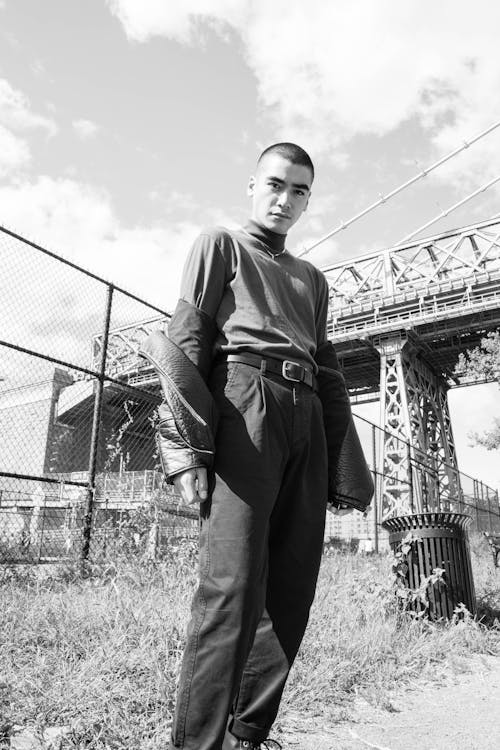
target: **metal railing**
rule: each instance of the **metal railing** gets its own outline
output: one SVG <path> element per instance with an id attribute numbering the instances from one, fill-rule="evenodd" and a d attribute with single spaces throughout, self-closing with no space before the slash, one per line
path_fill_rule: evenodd
<path id="1" fill-rule="evenodd" d="M 464 295 L 459 295 L 456 300 L 438 302 L 437 298 L 429 299 L 420 299 L 412 304 L 407 303 L 398 310 L 382 309 L 374 303 L 363 303 L 344 309 L 341 316 L 336 321 L 332 318 L 329 323 L 329 333 L 334 335 L 337 339 L 358 338 L 369 333 L 375 335 L 399 326 L 403 327 L 409 323 L 422 324 L 432 319 L 434 321 L 445 320 L 449 317 L 451 312 L 463 313 L 469 311 L 478 312 L 498 308 L 500 304 L 500 291 L 495 291 L 488 295 L 478 295 L 464 299 Z"/>

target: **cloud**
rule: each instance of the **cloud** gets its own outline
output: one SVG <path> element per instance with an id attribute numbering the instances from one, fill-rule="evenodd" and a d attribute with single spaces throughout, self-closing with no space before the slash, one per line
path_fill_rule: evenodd
<path id="1" fill-rule="evenodd" d="M 24 167 L 29 163 L 31 156 L 29 145 L 24 135 L 27 131 L 36 130 L 43 130 L 51 137 L 56 133 L 57 127 L 53 121 L 31 111 L 29 103 L 23 93 L 15 89 L 4 79 L 0 79 L 0 176 L 4 176 Z"/>
<path id="2" fill-rule="evenodd" d="M 256 78 L 259 98 L 266 118 L 272 118 L 277 135 L 299 140 L 315 155 L 334 155 L 342 144 L 360 133 L 381 136 L 394 131 L 415 117 L 431 135 L 437 153 L 455 148 L 460 139 L 477 132 L 499 117 L 496 93 L 500 88 L 500 58 L 497 53 L 497 30 L 500 25 L 500 6 L 487 0 L 478 0 L 473 8 L 464 0 L 393 2 L 389 0 L 369 0 L 325 2 L 321 0 L 274 0 L 268 3 L 244 0 L 142 0 L 108 0 L 108 5 L 121 22 L 129 39 L 143 42 L 158 34 L 183 43 L 197 44 L 208 26 L 227 39 L 227 27 L 233 27 L 243 40 L 243 52 Z M 499 145 L 484 141 L 461 160 L 449 165 L 442 178 L 456 180 L 465 170 L 471 179 L 491 173 Z"/>
<path id="3" fill-rule="evenodd" d="M 0 79 L 0 122 L 5 126 L 15 131 L 19 130 L 23 131 L 35 129 L 42 129 L 50 136 L 56 135 L 57 127 L 53 120 L 32 112 L 27 97 L 20 91 L 13 88 L 6 79 Z"/>
<path id="4" fill-rule="evenodd" d="M 79 119 L 72 122 L 72 126 L 79 137 L 83 140 L 91 139 L 97 134 L 99 130 L 99 126 L 91 120 L 83 119 Z"/>
<path id="5" fill-rule="evenodd" d="M 500 87 L 500 61 L 495 53 L 494 38 L 500 19 L 500 9 L 480 0 L 471 19 L 470 5 L 462 2 L 432 4 L 427 14 L 425 2 L 395 3 L 384 0 L 375 4 L 369 0 L 353 3 L 346 0 L 334 3 L 311 0 L 306 8 L 298 2 L 287 3 L 277 0 L 255 15 L 244 35 L 249 63 L 258 78 L 260 96 L 264 105 L 275 109 L 285 132 L 290 128 L 299 128 L 323 154 L 337 144 L 358 134 L 384 135 L 404 125 L 408 119 L 417 118 L 435 137 L 436 147 L 443 148 L 438 136 L 443 130 L 448 133 L 447 148 L 465 129 L 468 133 L 498 117 L 497 106 L 490 93 Z M 274 43 L 276 27 L 280 27 L 279 44 Z M 487 82 L 482 78 L 488 67 Z"/>
<path id="6" fill-rule="evenodd" d="M 25 141 L 17 136 L 0 124 L 0 176 L 3 176 L 15 170 L 25 166 L 30 161 L 30 154 L 28 146 Z"/>
<path id="7" fill-rule="evenodd" d="M 162 0 L 142 0 L 140 4 L 135 0 L 107 0 L 107 4 L 114 15 L 120 20 L 129 39 L 135 41 L 144 42 L 155 36 L 161 36 L 189 43 L 196 43 L 199 39 L 202 23 L 212 25 L 221 32 L 228 25 L 239 26 L 246 15 L 245 9 L 246 3 L 242 0 L 187 0 L 183 2 L 173 0 L 167 3 Z"/>
<path id="8" fill-rule="evenodd" d="M 115 214 L 110 197 L 105 191 L 70 179 L 56 179 L 41 175 L 34 181 L 0 188 L 3 222 L 7 227 L 76 263 L 149 301 L 167 309 L 175 304 L 184 257 L 199 230 L 199 225 L 186 222 L 177 222 L 149 227 L 123 225 Z"/>
<path id="9" fill-rule="evenodd" d="M 47 78 L 48 76 L 47 71 L 44 64 L 41 60 L 34 60 L 30 66 L 33 73 L 37 78 Z"/>

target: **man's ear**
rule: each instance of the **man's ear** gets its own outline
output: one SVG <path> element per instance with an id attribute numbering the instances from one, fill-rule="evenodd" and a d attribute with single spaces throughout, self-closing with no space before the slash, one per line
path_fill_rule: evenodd
<path id="1" fill-rule="evenodd" d="M 253 196 L 254 192 L 255 183 L 256 181 L 255 176 L 251 176 L 248 183 L 247 190 L 247 195 L 249 196 Z"/>

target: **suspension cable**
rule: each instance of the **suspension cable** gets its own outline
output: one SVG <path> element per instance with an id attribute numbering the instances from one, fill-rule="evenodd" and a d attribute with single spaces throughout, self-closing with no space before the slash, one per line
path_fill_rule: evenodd
<path id="1" fill-rule="evenodd" d="M 500 126 L 500 120 L 499 120 L 472 138 L 464 141 L 462 145 L 420 172 L 409 180 L 387 194 L 382 196 L 375 202 L 345 222 L 342 220 L 338 226 L 298 254 L 298 257 L 302 257 L 321 244 L 342 230 L 346 228 L 414 183 L 426 176 L 432 171 L 440 166 Z"/>
<path id="2" fill-rule="evenodd" d="M 500 175 L 499 175 L 464 198 L 460 201 L 443 211 L 438 215 L 403 238 L 394 245 L 396 246 L 402 245 L 422 231 L 461 206 L 482 192 L 486 190 L 494 184 L 500 181 Z"/>

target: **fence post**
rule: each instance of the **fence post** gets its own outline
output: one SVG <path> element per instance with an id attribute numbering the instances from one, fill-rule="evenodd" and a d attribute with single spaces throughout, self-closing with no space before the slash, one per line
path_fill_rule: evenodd
<path id="1" fill-rule="evenodd" d="M 480 500 L 478 486 L 478 480 L 474 478 L 474 492 L 476 515 L 476 521 L 477 531 L 482 531 L 482 520 L 480 504 Z"/>
<path id="2" fill-rule="evenodd" d="M 414 495 L 413 472 L 411 450 L 411 446 L 409 442 L 407 444 L 407 457 L 408 469 L 409 491 L 409 499 L 410 503 L 411 513 L 414 513 Z"/>
<path id="3" fill-rule="evenodd" d="M 486 488 L 486 495 L 488 503 L 488 518 L 489 532 L 493 534 L 493 525 L 492 521 L 493 521 L 492 517 L 491 502 L 489 490 L 489 488 Z"/>
<path id="4" fill-rule="evenodd" d="M 40 509 L 41 519 L 41 524 L 39 523 L 37 531 L 38 537 L 37 560 L 37 564 L 39 564 L 42 556 L 43 544 L 43 539 L 45 527 L 46 503 L 46 498 L 44 495 L 44 500 L 43 505 Z"/>
<path id="5" fill-rule="evenodd" d="M 464 494 L 462 488 L 460 473 L 457 468 L 454 471 L 455 475 L 454 484 L 457 489 L 458 501 L 458 512 L 463 513 L 465 512 L 464 498 Z"/>
<path id="6" fill-rule="evenodd" d="M 109 333 L 114 285 L 109 283 L 107 290 L 100 365 L 94 405 L 92 429 L 90 449 L 87 493 L 83 523 L 83 538 L 81 556 L 82 562 L 88 558 L 90 546 L 95 495 L 95 483 L 97 463 L 97 452 L 101 426 L 102 403 L 106 366 Z"/>
<path id="7" fill-rule="evenodd" d="M 484 521 L 484 515 L 486 512 L 486 507 L 484 497 L 484 489 L 482 481 L 478 480 L 478 486 L 480 490 L 481 524 L 482 526 L 481 530 L 485 531 L 486 525 Z"/>
<path id="8" fill-rule="evenodd" d="M 374 549 L 375 553 L 379 552 L 378 506 L 378 496 L 377 487 L 378 479 L 376 459 L 377 459 L 376 452 L 376 425 L 372 424 L 372 452 L 373 462 L 374 496 L 373 500 L 374 514 Z"/>

